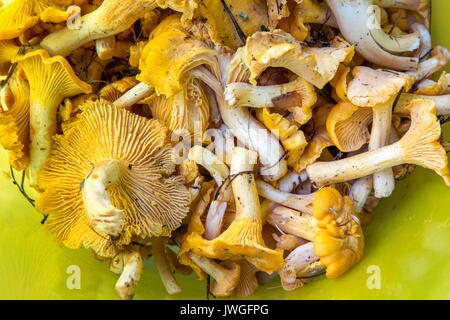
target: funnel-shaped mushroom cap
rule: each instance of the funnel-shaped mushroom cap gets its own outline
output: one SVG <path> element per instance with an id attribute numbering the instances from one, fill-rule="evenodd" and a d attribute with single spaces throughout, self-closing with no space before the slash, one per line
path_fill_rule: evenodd
<path id="1" fill-rule="evenodd" d="M 150 37 L 151 39 L 143 50 L 140 62 L 140 66 L 141 74 L 137 76 L 138 80 L 143 82 L 150 86 L 154 87 L 158 95 L 171 96 L 178 92 L 182 91 L 189 77 L 186 73 L 199 66 L 204 65 L 210 68 L 213 73 L 218 77 L 219 73 L 217 58 L 217 53 L 208 47 L 202 42 L 193 38 L 181 28 L 174 23 L 170 23 L 165 30 L 161 28 L 156 28 Z M 174 19 L 169 17 L 170 21 Z"/>
<path id="2" fill-rule="evenodd" d="M 327 269 L 327 277 L 334 278 L 338 277 L 345 273 L 348 269 L 360 261 L 363 255 L 364 247 L 364 239 L 359 219 L 356 215 L 352 201 L 348 196 L 342 197 L 340 193 L 334 188 L 322 188 L 316 194 L 313 203 L 314 216 L 318 221 L 319 230 L 314 237 L 314 252 L 320 257 L 320 261 Z"/>
<path id="3" fill-rule="evenodd" d="M 2 21 L 2 27 L 0 31 L 0 40 L 16 38 L 26 30 L 34 26 L 40 19 L 45 22 L 59 23 L 64 21 L 69 17 L 69 13 L 65 12 L 65 8 L 71 4 L 73 0 L 12 0 L 10 3 L 0 9 L 0 21 Z"/>
<path id="4" fill-rule="evenodd" d="M 369 141 L 370 133 L 368 127 L 373 117 L 371 108 L 360 108 L 348 102 L 340 102 L 332 109 L 327 119 L 326 125 L 328 134 L 334 145 L 342 152 L 350 152 L 358 150 Z"/>
<path id="5" fill-rule="evenodd" d="M 103 102 L 88 102 L 82 107 L 83 111 L 75 121 L 67 125 L 64 135 L 55 137 L 55 146 L 51 156 L 40 176 L 45 191 L 37 205 L 38 211 L 51 214 L 47 223 L 49 230 L 56 235 L 58 241 L 71 248 L 88 247 L 93 249 L 101 256 L 111 256 L 118 247 L 130 243 L 133 236 L 144 238 L 152 236 L 169 236 L 173 230 L 180 226 L 188 211 L 189 194 L 182 177 L 172 176 L 175 166 L 172 152 L 167 143 L 167 129 L 157 121 L 143 118 Z M 112 247 L 109 235 L 93 229 L 106 228 L 116 216 L 110 214 L 118 211 L 122 214 L 123 227 Z M 98 190 L 92 186 L 101 179 L 105 179 L 104 186 Z M 115 170 L 111 172 L 103 171 L 105 163 Z M 101 215 L 102 207 L 113 208 Z"/>
<path id="6" fill-rule="evenodd" d="M 257 32 L 247 39 L 247 43 L 245 49 L 245 61 L 251 72 L 250 82 L 255 85 L 260 74 L 269 67 L 282 67 L 287 69 L 302 77 L 309 82 L 319 88 L 323 88 L 334 76 L 337 71 L 340 64 L 348 62 L 353 58 L 354 52 L 354 48 L 338 37 L 332 42 L 330 47 L 318 48 L 304 48 L 303 44 L 295 39 L 289 34 L 278 30 L 271 32 Z"/>
<path id="7" fill-rule="evenodd" d="M 353 69 L 352 73 L 354 78 L 348 85 L 347 98 L 355 105 L 363 107 L 372 107 L 386 102 L 399 93 L 402 88 L 406 93 L 411 88 L 415 81 L 413 76 L 403 73 L 379 69 L 377 70 L 362 66 L 358 66 Z"/>
<path id="8" fill-rule="evenodd" d="M 7 84 L 1 91 L 0 112 L 0 145 L 9 151 L 9 160 L 13 168 L 19 171 L 24 170 L 28 166 L 29 160 L 29 87 L 27 81 L 22 79 L 17 72 L 16 75 L 10 78 Z M 3 108 L 7 109 L 5 112 Z"/>
<path id="9" fill-rule="evenodd" d="M 450 185 L 450 170 L 448 167 L 448 158 L 445 150 L 439 141 L 441 134 L 440 122 L 436 118 L 436 109 L 434 100 L 422 99 L 412 100 L 410 105 L 406 108 L 409 110 L 411 118 L 411 126 L 407 133 L 402 138 L 399 142 L 404 156 L 405 163 L 414 164 L 434 170 L 439 175 L 443 178 L 447 185 Z"/>
<path id="10" fill-rule="evenodd" d="M 312 139 L 308 144 L 299 160 L 295 165 L 294 168 L 296 172 L 300 172 L 304 170 L 307 166 L 313 163 L 321 156 L 323 151 L 328 147 L 332 146 L 333 144 L 327 132 L 326 126 L 326 122 L 332 106 L 330 105 L 324 105 L 319 108 L 316 112 L 313 118 L 315 126 L 315 133 Z"/>
<path id="11" fill-rule="evenodd" d="M 20 48 L 20 47 L 16 46 L 13 41 L 6 40 L 4 41 L 0 41 L 0 75 L 6 75 L 11 64 L 14 59 L 18 53 Z"/>
<path id="12" fill-rule="evenodd" d="M 50 58 L 47 52 L 43 50 L 37 50 L 28 53 L 25 55 L 17 56 L 16 60 L 24 71 L 30 86 L 30 137 L 31 141 L 30 152 L 30 165 L 29 172 L 30 184 L 34 187 L 38 187 L 37 175 L 50 154 L 52 147 L 52 136 L 56 133 L 57 123 L 57 109 L 65 97 L 69 97 L 83 93 L 91 93 L 91 86 L 79 79 L 74 72 L 67 60 L 60 56 Z"/>
<path id="13" fill-rule="evenodd" d="M 261 29 L 262 26 L 268 26 L 268 15 L 265 0 L 239 1 L 241 0 L 205 0 L 199 2 L 199 12 L 202 18 L 206 20 L 206 26 L 211 39 L 214 43 L 234 49 L 240 47 L 245 44 L 245 37 L 248 36 Z"/>

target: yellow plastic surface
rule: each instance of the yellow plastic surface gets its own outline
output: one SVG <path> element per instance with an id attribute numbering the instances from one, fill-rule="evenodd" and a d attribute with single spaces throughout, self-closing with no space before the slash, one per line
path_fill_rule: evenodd
<path id="1" fill-rule="evenodd" d="M 252 298 L 259 299 L 450 299 L 450 189 L 445 186 L 441 178 L 429 170 L 417 169 L 410 177 L 398 183 L 395 193 L 391 198 L 384 200 L 374 213 L 374 221 L 365 229 L 366 245 L 365 255 L 362 262 L 340 279 L 319 279 L 305 287 L 292 292 L 286 292 L 281 289 L 278 280 L 259 288 Z M 41 218 L 20 194 L 9 178 L 6 155 L 2 150 L 0 159 L 0 299 L 118 299 L 113 288 L 118 276 L 109 271 L 106 263 L 97 261 L 88 250 L 71 250 L 57 246 L 40 223 Z M 135 299 L 205 299 L 205 284 L 192 276 L 177 276 L 185 292 L 175 297 L 167 295 L 152 262 L 147 262 Z M 450 48 L 450 0 L 433 0 L 433 39 L 436 43 Z M 71 269 L 80 270 L 80 289 L 70 289 Z M 450 129 L 446 127 L 446 141 L 450 138 Z M 379 276 L 379 288 L 373 288 L 377 277 Z"/>

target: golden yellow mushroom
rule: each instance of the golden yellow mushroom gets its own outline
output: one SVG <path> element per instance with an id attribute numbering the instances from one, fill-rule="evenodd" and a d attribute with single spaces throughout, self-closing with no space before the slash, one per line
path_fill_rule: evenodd
<path id="1" fill-rule="evenodd" d="M 78 248 L 83 246 L 94 249 L 99 255 L 109 257 L 123 246 L 129 244 L 134 237 L 143 239 L 154 236 L 170 236 L 186 216 L 189 208 L 189 194 L 182 177 L 174 175 L 175 166 L 170 145 L 167 140 L 167 129 L 155 120 L 148 120 L 103 102 L 87 102 L 82 108 L 83 112 L 73 121 L 66 126 L 64 135 L 54 137 L 55 147 L 49 160 L 40 174 L 40 179 L 45 190 L 37 205 L 38 211 L 51 214 L 46 225 L 59 242 L 70 248 Z"/>
<path id="2" fill-rule="evenodd" d="M 320 229 L 316 234 L 313 241 L 315 254 L 320 257 L 320 261 L 326 268 L 326 274 L 328 278 L 336 278 L 344 274 L 347 270 L 360 261 L 363 255 L 364 247 L 364 238 L 360 221 L 355 212 L 352 201 L 348 196 L 342 197 L 340 193 L 334 188 L 323 188 L 317 192 L 313 201 L 314 212 L 314 216 L 318 221 L 318 225 Z"/>
<path id="3" fill-rule="evenodd" d="M 330 80 L 334 78 L 340 64 L 350 62 L 354 54 L 354 47 L 350 45 L 340 38 L 336 38 L 330 43 L 330 47 L 317 48 L 311 47 L 304 47 L 288 33 L 277 30 L 273 32 L 257 32 L 247 39 L 247 43 L 245 47 L 245 62 L 251 72 L 250 83 L 256 85 L 257 79 L 263 71 L 270 67 L 281 67 L 286 68 L 320 89 L 324 87 Z"/>
<path id="4" fill-rule="evenodd" d="M 0 31 L 0 40 L 16 38 L 28 29 L 37 24 L 40 18 L 44 22 L 48 22 L 59 23 L 64 21 L 69 17 L 70 13 L 65 9 L 74 2 L 71 0 L 13 0 L 5 6 L 0 8 L 0 21 L 2 21 L 2 27 Z"/>
<path id="5" fill-rule="evenodd" d="M 281 115 L 277 113 L 272 113 L 266 108 L 258 110 L 257 115 L 258 118 L 280 141 L 287 153 L 287 162 L 289 166 L 294 166 L 298 162 L 304 151 L 308 143 L 307 142 L 304 134 L 297 125 L 292 123 Z"/>
<path id="6" fill-rule="evenodd" d="M 16 60 L 25 73 L 30 86 L 30 163 L 28 174 L 31 186 L 39 189 L 38 175 L 40 170 L 49 156 L 52 149 L 52 136 L 56 134 L 57 126 L 57 109 L 64 98 L 74 96 L 83 93 L 91 93 L 91 87 L 77 77 L 69 63 L 61 56 L 51 58 L 44 50 L 37 50 L 28 53 L 25 55 L 17 56 Z"/>
<path id="7" fill-rule="evenodd" d="M 20 72 L 16 72 L 9 80 L 0 92 L 0 145 L 4 147 L 9 153 L 9 160 L 12 167 L 17 170 L 24 170 L 28 167 L 29 161 L 29 133 L 30 91 L 28 83 L 20 74 Z"/>
<path id="8" fill-rule="evenodd" d="M 371 108 L 360 108 L 348 102 L 341 102 L 334 106 L 329 115 L 326 122 L 327 131 L 330 138 L 334 145 L 342 152 L 350 152 L 359 150 L 362 146 L 368 142 L 370 138 L 370 133 L 368 127 L 373 117 Z"/>

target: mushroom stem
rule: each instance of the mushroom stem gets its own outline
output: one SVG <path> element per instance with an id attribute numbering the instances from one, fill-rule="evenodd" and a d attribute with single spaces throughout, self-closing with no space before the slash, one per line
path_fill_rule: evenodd
<path id="1" fill-rule="evenodd" d="M 127 29 L 142 16 L 143 16 L 147 9 L 152 11 L 156 6 L 155 1 L 143 0 L 134 0 L 130 1 L 116 0 L 105 0 L 96 10 L 81 17 L 81 27 L 78 29 L 71 29 L 67 27 L 50 34 L 40 43 L 41 47 L 54 56 L 56 55 L 67 56 L 72 52 L 90 41 L 115 35 Z"/>
<path id="2" fill-rule="evenodd" d="M 197 77 L 209 86 L 215 92 L 219 106 L 223 121 L 236 137 L 247 147 L 258 152 L 261 163 L 265 166 L 260 170 L 264 178 L 271 181 L 276 180 L 285 175 L 287 171 L 287 162 L 283 159 L 284 151 L 277 138 L 250 114 L 247 108 L 233 108 L 226 103 L 221 83 L 204 67 L 200 67 L 191 71 Z"/>
<path id="3" fill-rule="evenodd" d="M 31 133 L 30 154 L 30 164 L 28 170 L 28 176 L 30 185 L 34 187 L 38 186 L 38 175 L 41 169 L 49 157 L 52 149 L 53 143 L 52 137 L 56 134 L 57 126 L 57 111 L 58 105 L 53 104 L 51 105 L 47 105 L 38 100 L 30 100 L 30 129 Z"/>
<path id="4" fill-rule="evenodd" d="M 347 41 L 356 46 L 356 50 L 369 61 L 383 67 L 396 70 L 416 70 L 419 62 L 417 58 L 398 56 L 392 54 L 381 47 L 396 48 L 397 46 L 397 51 L 405 51 L 408 49 L 416 48 L 420 41 L 413 42 L 406 41 L 406 45 L 400 45 L 396 42 L 397 38 L 390 38 L 385 33 L 383 36 L 381 29 L 377 29 L 377 23 L 371 15 L 373 10 L 370 10 L 371 1 L 337 0 L 328 0 L 326 1 L 333 13 L 339 26 L 340 30 Z M 382 40 L 382 43 L 377 43 L 375 36 L 378 40 Z M 370 25 L 371 21 L 374 25 L 371 29 Z"/>
<path id="5" fill-rule="evenodd" d="M 310 264 L 314 262 L 319 260 L 319 258 L 314 252 L 314 245 L 311 241 L 309 243 L 299 246 L 288 255 L 282 268 L 279 272 L 282 284 L 285 290 L 293 290 L 301 286 L 302 286 L 302 280 L 297 279 L 297 272 L 305 268 Z"/>
<path id="6" fill-rule="evenodd" d="M 109 60 L 113 58 L 116 43 L 116 39 L 115 36 L 111 36 L 109 37 L 108 37 L 96 40 L 95 45 L 96 43 L 96 48 L 97 56 L 102 60 Z"/>
<path id="7" fill-rule="evenodd" d="M 192 252 L 189 255 L 192 261 L 197 265 L 207 274 L 212 277 L 216 281 L 213 285 L 213 292 L 219 294 L 219 296 L 227 296 L 231 295 L 236 288 L 239 281 L 239 277 L 236 277 L 236 274 L 240 273 L 240 269 L 239 265 L 235 264 L 233 269 L 229 270 L 229 269 L 223 267 L 211 259 L 201 256 L 200 256 Z M 220 290 L 218 290 L 220 286 Z"/>
<path id="8" fill-rule="evenodd" d="M 397 142 L 393 144 L 348 158 L 331 162 L 318 162 L 307 167 L 307 173 L 311 180 L 318 185 L 327 185 L 352 180 L 375 173 L 387 168 L 391 168 L 397 165 L 404 164 L 414 164 L 431 169 L 443 177 L 446 183 L 450 184 L 449 170 L 447 166 L 448 162 L 445 151 L 442 146 L 438 141 L 441 134 L 441 129 L 439 123 L 436 118 L 436 110 L 434 104 L 431 100 L 415 100 L 407 107 L 411 111 L 412 121 L 411 126 L 407 133 Z"/>
<path id="9" fill-rule="evenodd" d="M 389 144 L 389 140 L 392 120 L 392 107 L 395 97 L 387 102 L 373 108 L 373 119 L 372 130 L 369 143 L 369 151 L 375 150 Z M 388 168 L 375 173 L 373 178 L 375 197 L 380 198 L 389 197 L 393 192 L 395 185 L 395 181 L 392 168 Z"/>
<path id="10" fill-rule="evenodd" d="M 205 225 L 205 233 L 204 238 L 207 240 L 212 240 L 220 235 L 222 229 L 224 216 L 226 212 L 227 206 L 227 202 L 221 201 L 216 201 L 211 202 L 209 210 L 207 214 Z"/>
<path id="11" fill-rule="evenodd" d="M 450 59 L 450 53 L 448 49 L 440 46 L 436 46 L 431 53 L 432 57 L 424 61 L 419 63 L 417 70 L 407 72 L 408 74 L 413 75 L 416 79 L 416 81 L 419 81 L 430 76 L 445 67 Z"/>
<path id="12" fill-rule="evenodd" d="M 207 169 L 216 182 L 218 186 L 222 185 L 224 181 L 229 175 L 229 170 L 228 166 L 213 153 L 207 149 L 200 146 L 194 146 L 189 150 L 188 159 L 193 161 Z"/>
<path id="13" fill-rule="evenodd" d="M 118 183 L 121 178 L 123 168 L 123 164 L 120 160 L 111 159 L 103 161 L 96 165 L 84 181 L 82 190 L 84 206 L 92 226 L 95 230 L 111 235 L 116 235 L 120 234 L 124 225 L 124 212 L 113 205 L 108 192 L 108 188 Z"/>
<path id="14" fill-rule="evenodd" d="M 357 180 L 353 185 L 350 194 L 354 204 L 355 210 L 359 214 L 362 210 L 372 190 L 373 184 L 373 176 L 366 176 L 368 177 L 363 177 Z"/>
<path id="15" fill-rule="evenodd" d="M 150 86 L 149 86 L 143 82 L 141 82 L 128 91 L 113 103 L 115 106 L 127 109 L 127 110 L 135 104 L 139 102 L 141 100 L 149 96 L 154 93 L 154 88 Z"/>
<path id="16" fill-rule="evenodd" d="M 280 204 L 289 208 L 297 210 L 304 213 L 313 214 L 312 207 L 312 202 L 315 194 L 304 195 L 300 195 L 283 192 L 279 191 L 271 186 L 271 185 L 260 180 L 257 180 L 257 187 L 259 195 L 267 199 Z"/>
<path id="17" fill-rule="evenodd" d="M 429 99 L 434 101 L 436 105 L 436 112 L 438 116 L 445 115 L 450 115 L 450 94 L 446 95 L 437 96 L 433 96 L 419 95 L 407 93 L 402 93 L 398 101 L 394 110 L 394 113 L 405 114 L 409 113 L 406 107 L 415 99 Z"/>
<path id="18" fill-rule="evenodd" d="M 182 290 L 175 278 L 170 265 L 166 256 L 165 239 L 161 237 L 152 238 L 152 255 L 154 259 L 155 263 L 160 275 L 161 279 L 168 294 L 173 295 L 180 293 Z"/>
<path id="19" fill-rule="evenodd" d="M 315 235 L 318 230 L 317 221 L 312 215 L 302 214 L 298 211 L 283 207 L 277 207 L 268 215 L 267 220 L 270 224 L 276 227 L 282 231 L 292 235 L 294 235 L 307 240 L 312 241 Z"/>
<path id="20" fill-rule="evenodd" d="M 122 253 L 123 257 L 123 270 L 115 286 L 116 291 L 119 296 L 122 300 L 131 300 L 134 296 L 136 287 L 139 281 L 144 268 L 144 262 L 141 254 L 137 248 L 135 250 Z"/>

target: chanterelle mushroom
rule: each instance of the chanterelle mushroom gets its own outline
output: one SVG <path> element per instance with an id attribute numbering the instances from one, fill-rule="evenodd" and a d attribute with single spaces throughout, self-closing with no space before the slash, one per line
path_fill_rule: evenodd
<path id="1" fill-rule="evenodd" d="M 2 75 L 6 75 L 12 62 L 17 54 L 18 54 L 20 47 L 16 46 L 13 41 L 7 40 L 3 40 L 5 41 L 0 41 L 0 76 Z"/>
<path id="2" fill-rule="evenodd" d="M 314 237 L 314 251 L 316 255 L 320 257 L 320 262 L 327 268 L 326 275 L 330 278 L 335 278 L 340 276 L 355 264 L 359 262 L 363 255 L 364 247 L 364 239 L 360 221 L 355 212 L 352 201 L 348 196 L 342 197 L 340 193 L 334 188 L 323 188 L 317 192 L 313 201 L 314 216 L 318 221 L 319 230 Z"/>
<path id="3" fill-rule="evenodd" d="M 11 166 L 17 170 L 25 170 L 29 163 L 29 109 L 30 105 L 29 100 L 29 86 L 26 80 L 17 71 L 16 74 L 10 78 L 6 86 L 0 92 L 0 145 L 4 147 L 9 153 L 9 158 Z"/>
<path id="4" fill-rule="evenodd" d="M 81 17 L 81 27 L 77 29 L 66 27 L 50 34 L 40 42 L 41 47 L 47 51 L 52 55 L 58 55 L 67 56 L 76 49 L 93 40 L 99 39 L 115 35 L 127 29 L 141 17 L 144 15 L 145 11 L 153 9 L 157 6 L 154 0 L 104 0 L 100 6 L 96 10 Z M 28 2 L 28 0 L 22 0 Z"/>
<path id="5" fill-rule="evenodd" d="M 447 185 L 450 185 L 450 171 L 448 167 L 448 161 L 446 153 L 439 141 L 441 133 L 441 128 L 436 116 L 436 109 L 433 100 L 418 99 L 412 101 L 408 107 L 411 117 L 411 126 L 407 133 L 397 142 L 381 148 L 341 160 L 330 162 L 317 162 L 307 167 L 307 172 L 310 180 L 319 185 L 324 185 L 351 180 L 369 175 L 387 168 L 391 168 L 397 165 L 410 163 L 434 170 L 438 174 L 442 176 Z"/>
<path id="6" fill-rule="evenodd" d="M 416 70 L 419 62 L 418 58 L 413 57 L 399 56 L 392 54 L 387 50 L 398 52 L 409 51 L 417 49 L 420 44 L 420 37 L 416 34 L 410 34 L 400 37 L 389 36 L 380 27 L 378 18 L 371 1 L 363 0 L 327 0 L 327 3 L 331 9 L 338 23 L 341 32 L 346 40 L 355 46 L 356 50 L 369 61 L 380 66 L 396 70 Z"/>
<path id="7" fill-rule="evenodd" d="M 45 22 L 59 23 L 65 21 L 69 16 L 71 14 L 64 9 L 72 3 L 72 0 L 12 0 L 6 5 L 0 8 L 0 21 L 2 21 L 2 27 L 0 30 L 0 40 L 11 39 L 17 37 L 30 28 L 37 24 L 40 19 Z"/>
<path id="8" fill-rule="evenodd" d="M 31 186 L 39 189 L 39 182 L 37 178 L 40 170 L 49 156 L 52 149 L 52 136 L 56 134 L 57 128 L 57 109 L 64 98 L 91 92 L 91 86 L 79 79 L 66 59 L 60 56 L 50 58 L 47 52 L 43 50 L 38 50 L 27 53 L 26 55 L 17 56 L 16 60 L 25 73 L 30 86 L 30 163 L 28 174 Z"/>
<path id="9" fill-rule="evenodd" d="M 389 139 L 392 120 L 392 110 L 396 97 L 402 90 L 407 91 L 411 88 L 415 81 L 414 77 L 406 74 L 385 70 L 375 70 L 368 67 L 357 66 L 353 69 L 352 73 L 354 77 L 348 84 L 347 96 L 351 103 L 361 107 L 373 107 L 373 118 L 372 127 L 369 144 L 369 151 L 374 150 L 389 144 Z M 392 169 L 388 168 L 379 172 L 375 173 L 373 181 L 374 185 L 375 196 L 380 198 L 387 197 L 392 193 L 395 183 L 393 176 Z"/>
<path id="10" fill-rule="evenodd" d="M 47 224 L 50 231 L 55 234 L 58 241 L 70 248 L 88 247 L 94 249 L 100 256 L 109 256 L 123 245 L 129 244 L 133 237 L 169 236 L 173 230 L 180 226 L 182 220 L 188 212 L 189 194 L 182 177 L 172 176 L 175 166 L 171 150 L 167 142 L 167 129 L 155 120 L 148 120 L 102 102 L 87 102 L 82 108 L 83 112 L 65 128 L 64 135 L 55 137 L 55 147 L 50 158 L 39 176 L 45 191 L 37 204 L 38 211 L 51 214 Z M 111 236 L 115 237 L 115 246 L 111 247 Z"/>

